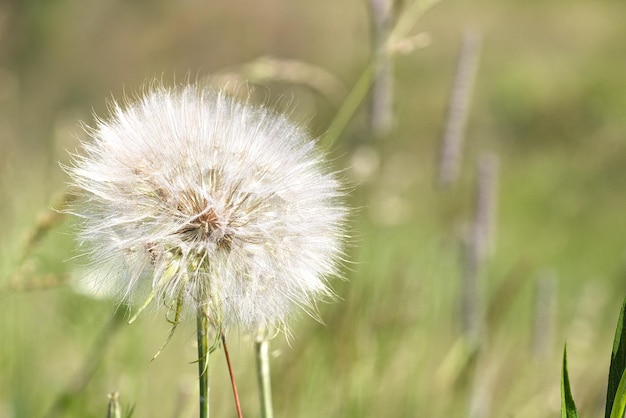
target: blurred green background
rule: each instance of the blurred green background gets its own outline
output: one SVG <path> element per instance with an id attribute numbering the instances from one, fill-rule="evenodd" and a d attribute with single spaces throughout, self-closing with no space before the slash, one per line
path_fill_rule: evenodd
<path id="1" fill-rule="evenodd" d="M 418 21 L 411 34 L 428 33 L 429 46 L 394 58 L 394 130 L 385 137 L 369 139 L 365 105 L 332 149 L 333 162 L 352 186 L 351 242 L 347 251 L 346 280 L 333 282 L 340 301 L 320 307 L 323 325 L 303 315 L 293 326 L 293 339 L 273 339 L 272 373 L 276 416 L 321 417 L 408 416 L 541 417 L 558 416 L 561 351 L 567 340 L 572 386 L 582 416 L 601 416 L 614 326 L 626 288 L 626 23 L 626 3 L 614 1 L 447 1 L 437 4 Z M 46 210 L 67 181 L 57 162 L 65 163 L 83 135 L 78 120 L 93 124 L 92 112 L 105 116 L 107 99 L 142 90 L 147 79 L 160 78 L 167 84 L 219 74 L 249 74 L 243 65 L 262 56 L 301 61 L 328 70 L 343 86 L 332 91 L 341 98 L 351 88 L 370 58 L 371 40 L 368 6 L 364 0 L 239 0 L 231 1 L 13 0 L 0 3 L 0 417 L 104 417 L 107 393 L 118 390 L 125 409 L 135 405 L 134 417 L 195 417 L 194 323 L 183 325 L 157 361 L 149 362 L 167 336 L 168 325 L 161 314 L 151 310 L 129 326 L 114 303 L 79 294 L 69 284 L 80 272 L 70 226 L 64 221 L 49 231 L 33 254 L 21 260 L 30 231 L 46 222 Z M 467 354 L 460 316 L 463 269 L 461 242 L 473 218 L 477 160 L 486 150 L 498 156 L 497 209 L 491 254 L 480 269 L 480 306 L 485 322 L 479 351 Z M 460 181 L 448 191 L 434 188 L 439 143 L 461 37 L 468 27 L 482 34 L 482 53 L 472 97 Z M 316 135 L 323 135 L 339 104 L 304 85 L 271 78 L 255 87 L 259 98 L 288 111 Z M 259 416 L 251 339 L 235 330 L 228 335 L 245 416 Z M 221 351 L 212 360 L 211 414 L 217 418 L 236 415 Z"/>

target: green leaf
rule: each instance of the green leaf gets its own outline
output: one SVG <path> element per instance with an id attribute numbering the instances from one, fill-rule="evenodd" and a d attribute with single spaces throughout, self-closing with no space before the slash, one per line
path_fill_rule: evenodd
<path id="1" fill-rule="evenodd" d="M 615 395 L 611 413 L 610 418 L 624 418 L 624 412 L 626 409 L 626 380 L 624 377 L 626 374 L 622 376 L 622 377 L 616 393 Z"/>
<path id="2" fill-rule="evenodd" d="M 612 415 L 613 405 L 619 388 L 621 383 L 622 377 L 626 368 L 626 331 L 623 326 L 624 324 L 624 317 L 626 309 L 626 298 L 622 305 L 622 306 L 616 329 L 612 353 L 608 379 L 605 418 L 610 418 Z"/>
<path id="3" fill-rule="evenodd" d="M 561 386 L 561 418 L 578 418 L 578 415 L 571 391 L 567 367 L 567 356 L 566 345 L 564 348 L 563 360 L 563 364 Z"/>

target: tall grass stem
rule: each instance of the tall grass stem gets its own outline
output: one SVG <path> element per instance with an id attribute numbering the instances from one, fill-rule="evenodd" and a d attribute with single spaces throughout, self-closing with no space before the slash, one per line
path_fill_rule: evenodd
<path id="1" fill-rule="evenodd" d="M 341 135 L 351 119 L 368 94 L 377 75 L 378 69 L 378 63 L 381 59 L 381 55 L 389 55 L 393 49 L 393 46 L 406 37 L 419 19 L 428 9 L 438 2 L 438 0 L 415 0 L 407 9 L 402 12 L 397 21 L 389 32 L 384 42 L 381 41 L 381 47 L 366 66 L 334 117 L 322 139 L 322 145 L 326 147 L 330 148 Z"/>
<path id="2" fill-rule="evenodd" d="M 481 260 L 476 242 L 472 237 L 466 236 L 462 243 L 463 261 L 461 307 L 461 328 L 472 350 L 476 349 L 479 343 L 482 332 L 483 319 L 482 310 L 482 304 L 483 300 L 482 296 L 480 279 L 481 269 Z"/>
<path id="3" fill-rule="evenodd" d="M 390 33 L 387 42 L 387 47 L 391 46 L 409 35 L 415 24 L 425 12 L 435 5 L 440 0 L 414 0 L 398 17 L 398 19 Z"/>
<path id="4" fill-rule="evenodd" d="M 257 368 L 257 374 L 260 393 L 261 411 L 261 418 L 273 418 L 273 411 L 270 374 L 269 353 L 269 340 L 263 335 L 259 335 L 255 340 L 255 348 Z"/>
<path id="5" fill-rule="evenodd" d="M 369 62 L 361 75 L 335 115 L 324 136 L 322 142 L 322 146 L 330 148 L 341 135 L 351 119 L 356 112 L 368 93 L 374 80 L 376 66 L 375 62 Z"/>
<path id="6" fill-rule="evenodd" d="M 376 61 L 376 76 L 373 81 L 370 102 L 370 125 L 371 135 L 376 138 L 386 136 L 391 131 L 393 122 L 393 62 L 391 54 L 385 51 L 386 44 L 393 21 L 393 8 L 390 0 L 369 0 L 370 11 L 371 19 L 372 51 Z"/>
<path id="7" fill-rule="evenodd" d="M 463 251 L 464 255 L 461 312 L 462 317 L 461 321 L 464 334 L 468 337 L 470 344 L 478 346 L 484 324 L 484 313 L 481 277 L 484 265 L 488 258 L 493 252 L 493 239 L 496 221 L 497 203 L 497 193 L 498 159 L 496 155 L 491 153 L 484 153 L 479 159 L 477 170 L 477 183 L 475 199 L 474 217 L 469 234 L 465 238 L 463 244 Z"/>

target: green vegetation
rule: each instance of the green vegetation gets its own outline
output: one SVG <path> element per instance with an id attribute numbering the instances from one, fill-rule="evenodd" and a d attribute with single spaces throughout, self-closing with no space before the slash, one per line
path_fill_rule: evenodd
<path id="1" fill-rule="evenodd" d="M 305 417 L 503 416 L 554 417 L 560 412 L 563 345 L 567 341 L 570 386 L 581 418 L 603 415 L 615 321 L 626 291 L 626 90 L 623 67 L 626 57 L 625 5 L 616 1 L 474 2 L 450 0 L 439 3 L 418 20 L 410 34 L 428 33 L 430 45 L 394 58 L 394 129 L 384 137 L 369 138 L 367 105 L 362 106 L 332 148 L 335 164 L 352 184 L 352 241 L 347 251 L 346 281 L 334 281 L 338 302 L 319 306 L 324 325 L 304 316 L 293 325 L 293 338 L 276 337 L 270 345 L 274 415 Z M 45 209 L 59 206 L 66 178 L 59 166 L 77 146 L 78 120 L 93 124 L 90 112 L 105 114 L 106 98 L 140 90 L 145 79 L 162 76 L 165 82 L 240 73 L 262 79 L 253 96 L 289 112 L 321 138 L 341 103 L 311 87 L 312 78 L 261 76 L 242 71 L 242 65 L 266 55 L 310 64 L 333 73 L 344 86 L 330 89 L 343 98 L 368 65 L 370 42 L 367 5 L 357 0 L 230 2 L 101 1 L 26 1 L 0 5 L 0 199 L 0 417 L 102 417 L 107 409 L 107 395 L 117 391 L 124 417 L 133 409 L 133 417 L 197 417 L 195 323 L 184 322 L 157 360 L 150 361 L 167 338 L 170 327 L 161 314 L 149 309 L 129 326 L 124 307 L 77 292 L 73 282 L 81 276 L 70 222 Z M 478 30 L 483 40 L 465 138 L 460 179 L 445 191 L 435 187 L 441 133 L 461 37 L 468 26 Z M 468 337 L 461 318 L 465 259 L 462 241 L 472 231 L 478 162 L 486 151 L 497 155 L 497 208 L 490 248 L 477 271 L 479 338 Z M 245 417 L 259 415 L 253 337 L 232 331 L 227 337 Z M 222 350 L 211 354 L 211 417 L 236 415 Z"/>

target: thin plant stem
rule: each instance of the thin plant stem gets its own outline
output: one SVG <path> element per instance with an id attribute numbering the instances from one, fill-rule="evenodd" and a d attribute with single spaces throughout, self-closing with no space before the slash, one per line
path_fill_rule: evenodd
<path id="1" fill-rule="evenodd" d="M 234 396 L 237 413 L 238 418 L 242 418 L 242 412 L 239 398 L 235 380 L 234 374 L 228 350 L 224 333 L 221 333 L 221 338 L 227 363 L 229 373 Z"/>
<path id="2" fill-rule="evenodd" d="M 256 357 L 258 382 L 260 391 L 261 413 L 262 418 L 273 418 L 273 411 L 271 387 L 269 356 L 269 340 L 264 336 L 260 335 L 255 340 L 255 349 Z"/>
<path id="3" fill-rule="evenodd" d="M 438 0 L 414 0 L 400 15 L 388 37 L 388 46 L 392 45 L 409 35 L 416 22 L 421 18 L 424 13 L 440 1 Z"/>
<path id="4" fill-rule="evenodd" d="M 375 76 L 375 62 L 370 62 L 365 68 L 363 72 L 342 104 L 327 130 L 322 142 L 324 146 L 330 148 L 342 133 L 370 90 L 372 84 Z"/>
<path id="5" fill-rule="evenodd" d="M 371 89 L 369 122 L 370 124 L 371 135 L 375 138 L 385 137 L 391 130 L 393 119 L 393 111 L 392 107 L 393 99 L 393 65 L 392 54 L 386 53 L 385 46 L 394 16 L 392 4 L 391 0 L 369 0 L 371 20 L 371 30 L 373 49 L 373 53 L 377 58 L 377 73 Z"/>
<path id="6" fill-rule="evenodd" d="M 480 277 L 482 270 L 482 260 L 480 256 L 479 247 L 475 235 L 465 236 L 462 241 L 463 263 L 461 301 L 461 325 L 463 334 L 473 351 L 477 348 L 481 339 L 482 327 L 482 320 L 483 316 L 481 311 L 482 305 L 482 289 Z"/>
<path id="7" fill-rule="evenodd" d="M 331 122 L 322 140 L 322 144 L 326 147 L 330 148 L 341 135 L 348 124 L 371 89 L 373 83 L 377 75 L 381 55 L 390 53 L 396 43 L 407 36 L 419 18 L 431 7 L 440 0 L 415 0 L 402 14 L 388 35 L 385 42 L 381 41 L 381 46 L 366 66 Z"/>
<path id="8" fill-rule="evenodd" d="M 274 81 L 290 83 L 302 85 L 307 87 L 327 98 L 334 105 L 339 105 L 343 100 L 347 92 L 346 88 L 338 78 L 326 69 L 311 64 L 306 62 L 296 60 L 280 59 L 268 56 L 261 56 L 248 63 L 241 66 L 239 72 L 243 79 L 254 82 Z"/>
<path id="9" fill-rule="evenodd" d="M 485 154 L 479 159 L 474 219 L 470 234 L 464 240 L 464 252 L 465 258 L 464 262 L 463 283 L 462 319 L 463 329 L 471 344 L 478 346 L 484 324 L 484 313 L 482 309 L 483 288 L 482 275 L 486 261 L 492 250 L 490 239 L 495 227 L 497 191 L 497 157 L 493 154 Z"/>
<path id="10" fill-rule="evenodd" d="M 199 390 L 199 418 L 209 418 L 209 341 L 209 321 L 208 316 L 200 307 L 197 312 L 197 334 L 198 356 Z"/>

